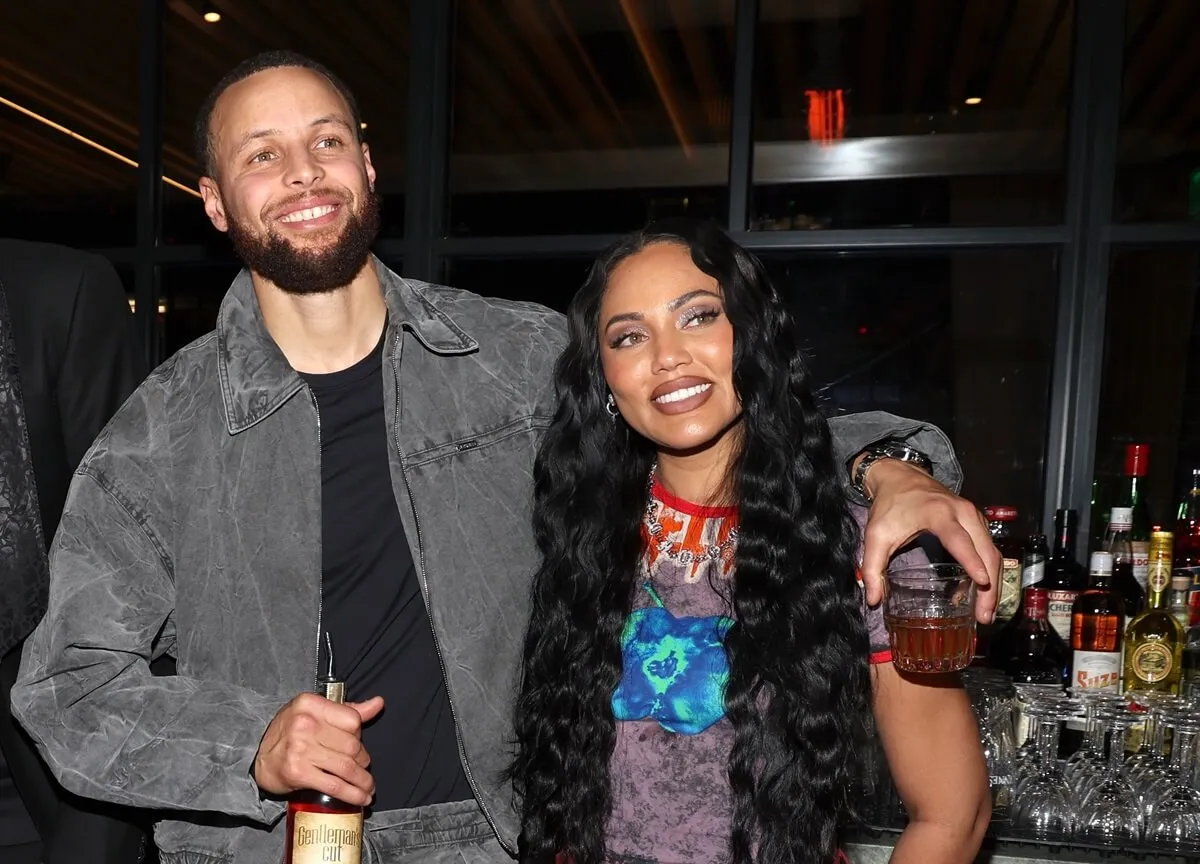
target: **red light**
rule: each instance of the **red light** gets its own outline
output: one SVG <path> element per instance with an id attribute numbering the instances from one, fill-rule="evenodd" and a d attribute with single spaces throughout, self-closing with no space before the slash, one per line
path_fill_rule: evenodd
<path id="1" fill-rule="evenodd" d="M 858 329 L 858 333 L 860 336 L 864 336 L 868 334 L 869 330 L 866 326 L 860 326 Z"/>
<path id="2" fill-rule="evenodd" d="M 844 92 L 841 88 L 833 90 L 805 90 L 808 101 L 808 126 L 810 139 L 824 145 L 843 138 L 845 134 L 845 109 Z"/>

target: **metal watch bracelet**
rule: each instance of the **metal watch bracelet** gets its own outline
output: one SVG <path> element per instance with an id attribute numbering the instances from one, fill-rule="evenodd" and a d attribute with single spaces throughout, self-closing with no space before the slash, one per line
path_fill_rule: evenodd
<path id="1" fill-rule="evenodd" d="M 932 475 L 932 462 L 927 455 L 903 442 L 895 441 L 884 441 L 868 446 L 864 451 L 863 457 L 855 469 L 851 484 L 851 490 L 869 504 L 873 501 L 865 486 L 866 473 L 874 463 L 883 459 L 894 459 L 912 464 Z"/>

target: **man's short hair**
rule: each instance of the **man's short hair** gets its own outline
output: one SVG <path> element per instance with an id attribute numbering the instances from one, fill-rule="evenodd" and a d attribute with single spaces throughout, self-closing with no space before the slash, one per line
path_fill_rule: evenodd
<path id="1" fill-rule="evenodd" d="M 259 72 L 279 68 L 302 68 L 311 70 L 325 77 L 346 102 L 351 114 L 351 127 L 357 143 L 362 141 L 361 120 L 357 103 L 352 92 L 343 81 L 324 65 L 298 52 L 287 50 L 273 50 L 260 53 L 241 62 L 223 77 L 208 95 L 200 108 L 193 130 L 195 155 L 205 176 L 215 176 L 215 156 L 211 131 L 211 122 L 216 103 L 222 94 L 231 86 Z"/>

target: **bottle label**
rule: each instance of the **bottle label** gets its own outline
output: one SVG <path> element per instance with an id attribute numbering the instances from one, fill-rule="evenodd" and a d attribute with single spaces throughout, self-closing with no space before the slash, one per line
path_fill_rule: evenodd
<path id="1" fill-rule="evenodd" d="M 363 817 L 361 813 L 341 814 L 297 811 L 293 814 L 292 855 L 292 864 L 321 864 L 326 861 L 338 864 L 361 864 Z"/>
<path id="2" fill-rule="evenodd" d="M 1131 663 L 1134 674 L 1141 681 L 1148 683 L 1154 683 L 1167 679 L 1173 667 L 1173 657 L 1168 647 L 1161 642 L 1153 641 L 1143 643 L 1135 648 L 1131 659 Z"/>
<path id="3" fill-rule="evenodd" d="M 1147 586 L 1149 563 L 1149 541 L 1131 541 L 1133 576 L 1145 592 Z"/>
<path id="4" fill-rule="evenodd" d="M 1082 689 L 1108 690 L 1115 691 L 1119 689 L 1121 656 L 1119 652 L 1103 652 L 1078 650 L 1073 652 L 1072 683 L 1075 688 Z"/>
<path id="5" fill-rule="evenodd" d="M 1014 615 L 1018 606 L 1022 590 L 1022 563 L 1019 559 L 1011 558 L 1004 558 L 1002 563 L 1001 580 L 1001 590 L 997 604 L 996 619 L 1001 621 L 1011 619 Z"/>
<path id="6" fill-rule="evenodd" d="M 1159 559 L 1148 565 L 1147 586 L 1150 593 L 1161 593 L 1167 591 L 1171 578 L 1171 568 L 1169 560 Z"/>
<path id="7" fill-rule="evenodd" d="M 1032 563 L 1026 564 L 1023 569 L 1021 580 L 1021 589 L 1033 586 L 1039 583 L 1043 580 L 1045 571 L 1045 560 Z"/>
<path id="8" fill-rule="evenodd" d="M 1048 592 L 1047 620 L 1052 627 L 1069 647 L 1071 641 L 1072 609 L 1078 592 L 1067 590 L 1053 590 Z"/>

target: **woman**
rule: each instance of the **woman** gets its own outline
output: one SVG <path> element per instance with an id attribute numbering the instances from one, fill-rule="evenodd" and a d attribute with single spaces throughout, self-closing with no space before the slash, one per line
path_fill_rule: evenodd
<path id="1" fill-rule="evenodd" d="M 687 220 L 661 224 L 623 239 L 600 258 L 569 309 L 569 343 L 556 370 L 560 406 L 535 468 L 535 532 L 544 560 L 536 575 L 517 711 L 517 751 L 511 771 L 520 802 L 527 858 L 560 855 L 579 864 L 602 861 L 828 863 L 836 858 L 838 821 L 853 810 L 852 790 L 873 718 L 910 820 L 892 861 L 931 864 L 972 861 L 990 816 L 987 778 L 969 702 L 954 680 L 902 677 L 891 665 L 879 610 L 866 612 L 854 573 L 862 516 L 852 512 L 837 481 L 828 427 L 818 410 L 793 323 L 758 262 L 712 225 Z"/>

